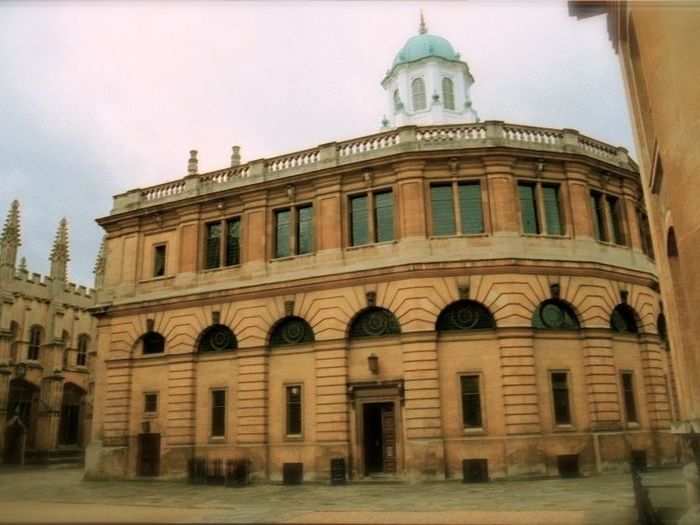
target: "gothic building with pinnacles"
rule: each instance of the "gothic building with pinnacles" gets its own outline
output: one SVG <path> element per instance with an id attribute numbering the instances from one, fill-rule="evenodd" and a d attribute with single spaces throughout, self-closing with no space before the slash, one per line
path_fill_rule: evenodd
<path id="1" fill-rule="evenodd" d="M 90 371 L 96 322 L 89 310 L 95 303 L 95 292 L 68 281 L 67 268 L 69 257 L 68 226 L 65 218 L 60 222 L 50 255 L 51 267 L 49 276 L 28 272 L 23 256 L 18 262 L 18 251 L 21 244 L 19 203 L 13 200 L 0 237 L 0 446 L 1 462 L 10 464 L 72 462 L 83 462 L 83 452 L 90 436 L 89 426 L 92 410 L 88 395 L 93 387 Z"/>

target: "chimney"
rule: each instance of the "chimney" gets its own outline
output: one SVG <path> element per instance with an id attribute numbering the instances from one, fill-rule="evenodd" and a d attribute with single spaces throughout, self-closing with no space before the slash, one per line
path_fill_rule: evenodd
<path id="1" fill-rule="evenodd" d="M 190 157 L 188 163 L 188 175 L 196 175 L 198 172 L 198 167 L 197 150 L 190 150 Z"/>
<path id="2" fill-rule="evenodd" d="M 241 161 L 240 150 L 240 146 L 236 146 L 238 145 L 232 147 L 231 163 L 231 167 L 235 167 L 239 166 Z"/>

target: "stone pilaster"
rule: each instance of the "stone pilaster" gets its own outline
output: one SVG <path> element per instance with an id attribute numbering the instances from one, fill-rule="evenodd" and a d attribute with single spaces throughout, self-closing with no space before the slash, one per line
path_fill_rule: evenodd
<path id="1" fill-rule="evenodd" d="M 315 365 L 316 399 L 315 412 L 317 449 L 316 470 L 323 478 L 329 477 L 330 465 L 330 459 L 334 457 L 344 457 L 349 466 L 350 439 L 347 391 L 348 365 L 348 358 L 347 339 L 338 341 L 326 342 L 316 342 L 315 347 Z"/>
<path id="2" fill-rule="evenodd" d="M 268 443 L 268 375 L 269 361 L 268 352 L 265 347 L 237 349 L 239 357 L 238 380 L 237 393 L 238 397 L 236 435 L 237 445 L 248 448 L 250 458 L 253 464 L 253 471 L 266 477 L 269 466 L 267 462 L 266 448 Z"/>
<path id="3" fill-rule="evenodd" d="M 427 222 L 425 201 L 423 172 L 425 165 L 424 161 L 401 162 L 395 166 L 398 185 L 398 202 L 399 234 L 402 241 L 425 239 L 427 234 Z"/>
<path id="4" fill-rule="evenodd" d="M 590 197 L 589 190 L 586 179 L 590 169 L 584 164 L 575 162 L 566 162 L 567 185 L 569 194 L 568 203 L 570 207 L 570 216 L 569 220 L 572 228 L 572 237 L 593 239 L 593 226 L 592 211 L 590 207 Z"/>
<path id="5" fill-rule="evenodd" d="M 39 416 L 36 435 L 37 448 L 41 450 L 52 450 L 56 448 L 58 441 L 58 434 L 60 421 L 64 379 L 63 375 L 59 373 L 55 373 L 42 379 L 39 405 Z"/>
<path id="6" fill-rule="evenodd" d="M 503 389 L 503 397 L 506 433 L 511 435 L 541 433 L 541 427 L 536 379 L 536 370 L 532 331 L 528 328 L 501 328 L 499 332 L 499 340 Z"/>
<path id="7" fill-rule="evenodd" d="M 7 420 L 7 412 L 9 397 L 9 389 L 11 374 L 11 369 L 6 366 L 0 365 L 0 453 L 4 452 L 5 440 L 5 423 Z"/>
<path id="8" fill-rule="evenodd" d="M 437 332 L 403 334 L 401 343 L 404 373 L 404 398 L 403 419 L 405 423 L 405 451 L 408 477 L 433 478 L 442 479 L 445 475 L 445 455 L 442 426 L 440 402 L 439 367 L 437 351 Z"/>
<path id="9" fill-rule="evenodd" d="M 483 156 L 483 162 L 487 177 L 489 200 L 489 211 L 491 218 L 492 229 L 494 236 L 504 233 L 513 234 L 520 232 L 520 220 L 518 214 L 518 199 L 512 169 L 514 158 L 510 156 Z"/>
<path id="10" fill-rule="evenodd" d="M 621 430 L 621 414 L 619 399 L 617 372 L 614 360 L 611 335 L 610 331 L 605 329 L 585 329 L 585 334 L 583 355 L 584 359 L 584 372 L 589 402 L 592 431 Z"/>
<path id="11" fill-rule="evenodd" d="M 671 421 L 671 408 L 664 373 L 662 361 L 662 352 L 658 336 L 650 334 L 643 334 L 641 340 L 641 356 L 644 386 L 651 428 L 654 430 L 669 429 Z"/>

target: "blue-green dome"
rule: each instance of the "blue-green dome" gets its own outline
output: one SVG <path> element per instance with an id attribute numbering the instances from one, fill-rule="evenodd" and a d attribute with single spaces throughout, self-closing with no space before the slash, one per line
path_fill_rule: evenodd
<path id="1" fill-rule="evenodd" d="M 428 57 L 440 57 L 449 60 L 459 60 L 459 54 L 455 52 L 450 42 L 442 37 L 425 33 L 422 33 L 410 38 L 396 56 L 392 67 L 402 63 L 410 62 Z"/>

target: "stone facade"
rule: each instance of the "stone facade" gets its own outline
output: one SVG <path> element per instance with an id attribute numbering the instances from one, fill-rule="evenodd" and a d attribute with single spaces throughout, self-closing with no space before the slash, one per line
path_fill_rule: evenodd
<path id="1" fill-rule="evenodd" d="M 668 431 L 672 416 L 669 361 L 657 331 L 659 300 L 654 262 L 644 253 L 639 223 L 642 193 L 637 169 L 624 149 L 611 147 L 575 132 L 489 122 L 454 126 L 408 127 L 198 175 L 194 151 L 185 178 L 116 196 L 111 214 L 98 220 L 106 232 L 104 283 L 97 300 L 98 338 L 93 436 L 86 458 L 89 478 L 128 478 L 144 474 L 183 477 L 189 457 L 247 458 L 257 479 L 281 480 L 284 463 L 302 463 L 304 479 L 328 479 L 330 458 L 344 457 L 354 479 L 378 470 L 406 479 L 461 478 L 464 459 L 486 459 L 490 478 L 557 474 L 571 465 L 587 474 L 627 464 L 632 451 L 645 451 L 650 463 L 661 464 L 675 459 L 675 443 Z M 437 235 L 439 216 L 467 206 L 454 191 L 454 208 L 433 198 L 436 185 L 458 188 L 460 183 L 478 183 L 482 229 L 468 234 L 464 218 L 450 235 Z M 215 267 L 210 267 L 212 223 L 239 227 L 238 257 L 227 267 L 222 264 L 229 245 L 213 244 Z M 376 211 L 360 217 L 351 198 L 367 194 L 371 211 L 385 192 L 391 191 L 390 238 L 376 243 L 385 216 Z M 538 233 L 527 233 L 520 182 L 532 187 Z M 312 205 L 311 250 L 298 256 L 302 245 L 298 209 Z M 548 187 L 556 189 L 559 233 L 543 233 L 553 220 L 543 202 Z M 594 208 L 591 191 L 618 200 L 615 207 Z M 279 237 L 289 232 L 292 256 L 276 257 Z M 369 232 L 367 244 L 355 245 L 356 228 L 363 224 Z M 280 210 L 291 210 L 292 228 L 282 229 Z M 618 229 L 618 243 L 599 240 L 601 229 L 609 240 Z"/>
<path id="2" fill-rule="evenodd" d="M 51 273 L 47 276 L 27 272 L 24 258 L 17 266 L 17 258 L 20 241 L 19 203 L 14 201 L 8 214 L 0 242 L 0 423 L 0 448 L 3 463 L 41 462 L 81 458 L 90 434 L 91 407 L 88 394 L 92 387 L 89 373 L 90 359 L 95 339 L 95 320 L 87 310 L 94 305 L 95 292 L 67 281 L 68 245 L 68 229 L 65 219 L 60 223 L 50 257 Z"/>

